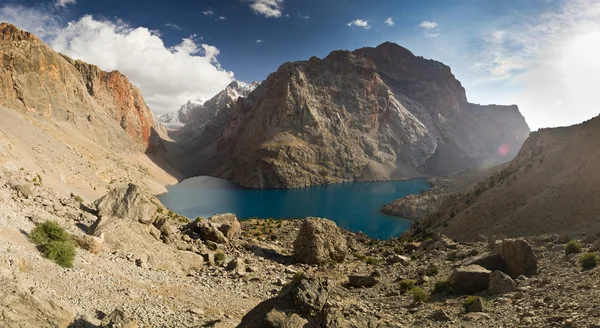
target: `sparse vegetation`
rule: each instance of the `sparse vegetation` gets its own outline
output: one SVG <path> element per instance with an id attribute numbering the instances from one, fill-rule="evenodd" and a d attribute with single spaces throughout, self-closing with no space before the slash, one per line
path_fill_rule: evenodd
<path id="1" fill-rule="evenodd" d="M 404 251 L 403 247 L 400 246 L 396 246 L 393 250 L 395 254 L 400 255 L 404 255 L 405 252 Z"/>
<path id="2" fill-rule="evenodd" d="M 400 290 L 403 292 L 405 292 L 413 289 L 414 288 L 416 283 L 415 280 L 408 279 L 404 279 L 400 281 Z"/>
<path id="3" fill-rule="evenodd" d="M 214 260 L 216 265 L 220 266 L 224 263 L 225 259 L 226 258 L 224 253 L 220 251 L 214 255 Z"/>
<path id="4" fill-rule="evenodd" d="M 382 262 L 382 260 L 374 257 L 369 256 L 365 258 L 365 263 L 370 265 L 374 265 L 378 264 Z"/>
<path id="5" fill-rule="evenodd" d="M 415 303 L 423 303 L 427 301 L 428 300 L 428 296 L 423 289 L 422 289 L 418 287 L 415 287 L 410 290 L 410 291 L 412 298 Z"/>
<path id="6" fill-rule="evenodd" d="M 580 253 L 581 253 L 582 248 L 580 244 L 576 241 L 574 240 L 570 240 L 565 246 L 565 255 Z"/>
<path id="7" fill-rule="evenodd" d="M 426 275 L 429 276 L 436 276 L 439 272 L 439 271 L 438 267 L 434 266 L 431 266 L 426 269 Z"/>
<path id="8" fill-rule="evenodd" d="M 84 203 L 82 202 L 84 201 L 82 197 L 78 195 L 74 195 L 73 198 L 76 202 L 80 203 Z"/>
<path id="9" fill-rule="evenodd" d="M 434 285 L 434 290 L 433 288 L 432 294 L 447 294 L 452 292 L 452 287 L 449 280 L 441 280 L 436 282 Z"/>
<path id="10" fill-rule="evenodd" d="M 73 266 L 73 262 L 75 255 L 75 246 L 69 234 L 55 221 L 47 221 L 37 226 L 30 234 L 29 238 L 32 242 L 40 246 L 41 251 L 45 257 L 53 261 L 62 267 L 69 268 Z"/>
<path id="11" fill-rule="evenodd" d="M 463 302 L 463 306 L 467 311 L 469 307 L 470 307 L 476 302 L 480 299 L 479 298 L 478 296 L 468 296 Z"/>
<path id="12" fill-rule="evenodd" d="M 581 255 L 579 259 L 579 262 L 581 266 L 583 271 L 589 270 L 594 268 L 597 266 L 598 262 L 598 256 L 594 253 L 586 253 L 582 255 Z"/>

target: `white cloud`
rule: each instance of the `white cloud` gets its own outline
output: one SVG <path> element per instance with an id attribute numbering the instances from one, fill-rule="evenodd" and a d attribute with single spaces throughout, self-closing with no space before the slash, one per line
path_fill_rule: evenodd
<path id="1" fill-rule="evenodd" d="M 298 16 L 299 18 L 304 19 L 310 19 L 310 16 L 308 14 L 304 14 L 300 12 L 299 11 Z"/>
<path id="2" fill-rule="evenodd" d="M 434 38 L 439 36 L 438 24 L 436 22 L 432 21 L 424 21 L 419 24 L 419 25 L 425 32 L 425 36 L 427 37 Z"/>
<path id="3" fill-rule="evenodd" d="M 352 26 L 359 27 L 366 29 L 370 29 L 371 27 L 368 22 L 367 20 L 357 19 L 347 24 L 348 26 Z"/>
<path id="4" fill-rule="evenodd" d="M 75 4 L 77 0 L 58 0 L 55 2 L 55 6 L 60 7 L 65 7 L 71 4 Z"/>
<path id="5" fill-rule="evenodd" d="M 131 27 L 121 21 L 98 20 L 88 15 L 69 23 L 65 26 L 59 24 L 57 17 L 32 9 L 5 6 L 0 8 L 0 21 L 6 21 L 37 34 L 55 50 L 71 57 L 95 64 L 105 71 L 118 70 L 124 74 L 141 90 L 148 105 L 156 112 L 161 113 L 177 110 L 186 100 L 202 98 L 206 99 L 217 93 L 233 80 L 233 73 L 222 69 L 217 59 L 220 50 L 211 45 L 198 43 L 195 35 L 186 38 L 173 47 L 167 47 L 158 34 L 143 27 Z"/>
<path id="6" fill-rule="evenodd" d="M 172 28 L 176 30 L 183 30 L 183 28 L 176 24 L 172 23 L 166 23 L 165 26 Z"/>
<path id="7" fill-rule="evenodd" d="M 250 7 L 256 14 L 266 16 L 264 17 L 270 18 L 268 17 L 278 18 L 282 16 L 282 12 L 283 8 L 284 0 L 252 0 Z"/>
<path id="8" fill-rule="evenodd" d="M 225 16 L 221 16 L 217 19 L 220 20 L 226 20 L 226 17 Z"/>
<path id="9" fill-rule="evenodd" d="M 422 21 L 419 26 L 424 29 L 426 30 L 430 30 L 434 29 L 438 27 L 438 25 L 436 22 L 430 21 Z"/>
<path id="10" fill-rule="evenodd" d="M 208 10 L 202 11 L 202 14 L 206 16 L 209 16 L 210 17 L 214 15 L 216 13 L 213 10 L 209 9 Z"/>
<path id="11" fill-rule="evenodd" d="M 258 43 L 258 44 L 263 42 L 263 40 L 262 39 L 258 39 L 257 41 L 256 39 L 256 43 Z"/>
<path id="12" fill-rule="evenodd" d="M 394 26 L 395 24 L 395 23 L 392 18 L 393 17 L 390 17 L 386 19 L 384 23 L 389 26 Z"/>

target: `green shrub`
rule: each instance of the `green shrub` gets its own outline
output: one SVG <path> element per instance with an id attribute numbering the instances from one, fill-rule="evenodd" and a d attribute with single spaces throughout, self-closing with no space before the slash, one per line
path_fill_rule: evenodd
<path id="1" fill-rule="evenodd" d="M 29 239 L 34 243 L 40 246 L 44 256 L 63 267 L 69 268 L 73 266 L 73 262 L 75 255 L 75 246 L 69 234 L 55 221 L 46 221 L 35 228 L 29 235 Z"/>
<path id="2" fill-rule="evenodd" d="M 216 264 L 220 266 L 224 263 L 225 259 L 226 258 L 224 253 L 219 251 L 219 252 L 216 253 L 214 257 L 215 264 Z"/>
<path id="3" fill-rule="evenodd" d="M 435 266 L 431 266 L 426 269 L 426 275 L 429 276 L 435 276 L 439 273 L 439 269 Z"/>
<path id="4" fill-rule="evenodd" d="M 574 240 L 570 240 L 565 246 L 565 254 L 567 255 L 571 254 L 580 253 L 582 249 L 581 245 L 576 241 Z"/>
<path id="5" fill-rule="evenodd" d="M 479 297 L 477 296 L 469 296 L 463 301 L 463 305 L 466 310 L 469 310 L 467 309 L 476 302 L 478 301 Z"/>
<path id="6" fill-rule="evenodd" d="M 35 227 L 29 235 L 29 239 L 35 244 L 42 245 L 48 243 L 52 241 L 58 241 L 63 242 L 70 241 L 70 236 L 57 222 L 53 221 L 47 221 Z"/>
<path id="7" fill-rule="evenodd" d="M 415 287 L 410 290 L 410 291 L 413 301 L 417 303 L 423 303 L 427 301 L 428 297 L 424 290 L 418 287 Z"/>
<path id="8" fill-rule="evenodd" d="M 372 257 L 368 256 L 370 257 L 366 257 L 365 262 L 366 264 L 370 265 L 374 265 L 378 264 L 382 262 L 382 260 L 377 258 Z"/>
<path id="9" fill-rule="evenodd" d="M 400 255 L 404 255 L 404 249 L 400 246 L 398 246 L 393 249 L 393 250 L 395 254 Z"/>
<path id="10" fill-rule="evenodd" d="M 414 288 L 416 283 L 415 280 L 408 279 L 404 279 L 400 281 L 400 290 L 403 292 L 408 291 Z"/>
<path id="11" fill-rule="evenodd" d="M 45 257 L 53 261 L 62 267 L 69 268 L 73 267 L 73 262 L 75 255 L 75 246 L 72 242 L 68 241 L 52 241 L 43 246 L 43 253 Z"/>
<path id="12" fill-rule="evenodd" d="M 579 263 L 581 264 L 583 272 L 584 271 L 589 270 L 596 267 L 598 263 L 598 258 L 596 254 L 592 253 L 586 253 L 582 255 L 581 255 L 579 259 Z"/>
<path id="13" fill-rule="evenodd" d="M 82 197 L 78 195 L 76 195 L 73 197 L 75 201 L 79 203 L 83 203 L 83 201 L 84 201 Z"/>
<path id="14" fill-rule="evenodd" d="M 432 294 L 442 294 L 451 293 L 452 291 L 452 287 L 450 281 L 446 280 L 445 280 L 436 281 Z"/>

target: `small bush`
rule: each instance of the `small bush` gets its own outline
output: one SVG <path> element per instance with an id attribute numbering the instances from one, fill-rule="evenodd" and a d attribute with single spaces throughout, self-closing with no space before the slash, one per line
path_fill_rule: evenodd
<path id="1" fill-rule="evenodd" d="M 37 226 L 29 235 L 29 239 L 35 244 L 42 245 L 48 243 L 52 241 L 59 241 L 63 242 L 70 241 L 70 236 L 57 222 L 53 221 L 47 221 Z"/>
<path id="2" fill-rule="evenodd" d="M 365 263 L 369 265 L 374 265 L 378 264 L 382 262 L 382 260 L 377 258 L 371 257 L 370 256 L 365 259 Z"/>
<path id="3" fill-rule="evenodd" d="M 474 304 L 480 298 L 477 296 L 469 296 L 463 301 L 463 305 L 466 310 Z"/>
<path id="4" fill-rule="evenodd" d="M 416 283 L 415 280 L 408 279 L 404 279 L 400 281 L 400 290 L 403 292 L 411 290 L 414 288 Z"/>
<path id="5" fill-rule="evenodd" d="M 75 247 L 73 243 L 69 241 L 52 241 L 43 246 L 43 253 L 45 257 L 53 261 L 62 267 L 69 268 L 73 267 L 73 262 L 75 255 Z"/>
<path id="6" fill-rule="evenodd" d="M 395 254 L 400 255 L 404 255 L 404 249 L 400 246 L 398 246 L 393 249 L 393 250 Z"/>
<path id="7" fill-rule="evenodd" d="M 415 287 L 410 290 L 410 291 L 413 301 L 417 303 L 423 303 L 427 301 L 428 297 L 424 290 L 418 287 Z"/>
<path id="8" fill-rule="evenodd" d="M 83 201 L 84 201 L 82 197 L 78 195 L 76 195 L 73 197 L 75 201 L 79 203 L 83 203 Z"/>
<path id="9" fill-rule="evenodd" d="M 434 288 L 432 292 L 434 294 L 444 294 L 451 293 L 452 291 L 452 287 L 450 281 L 446 280 L 440 280 L 435 283 Z"/>
<path id="10" fill-rule="evenodd" d="M 429 276 L 436 276 L 439 272 L 439 271 L 438 267 L 434 266 L 433 266 L 426 268 L 426 275 Z"/>
<path id="11" fill-rule="evenodd" d="M 565 253 L 566 255 L 580 253 L 582 249 L 581 245 L 576 241 L 574 240 L 570 240 L 565 246 Z"/>
<path id="12" fill-rule="evenodd" d="M 582 267 L 583 272 L 584 271 L 592 269 L 596 267 L 598 263 L 598 258 L 596 254 L 592 253 L 584 253 L 586 254 L 581 255 L 579 259 L 579 262 Z"/>
<path id="13" fill-rule="evenodd" d="M 75 246 L 69 234 L 55 221 L 46 221 L 35 228 L 29 235 L 29 239 L 34 243 L 40 246 L 44 256 L 63 267 L 69 268 L 73 266 L 73 262 L 75 255 Z"/>
<path id="14" fill-rule="evenodd" d="M 216 264 L 220 266 L 224 263 L 225 259 L 225 254 L 222 252 L 217 252 L 214 257 L 215 264 Z"/>

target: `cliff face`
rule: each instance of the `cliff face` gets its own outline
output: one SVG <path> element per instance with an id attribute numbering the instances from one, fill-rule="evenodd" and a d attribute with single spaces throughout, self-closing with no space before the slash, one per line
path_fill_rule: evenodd
<path id="1" fill-rule="evenodd" d="M 600 139 L 600 116 L 578 125 L 562 128 L 545 129 L 532 133 L 523 146 L 515 159 L 503 170 L 480 182 L 469 193 L 447 200 L 438 212 L 428 217 L 422 224 L 424 228 L 437 230 L 461 240 L 476 240 L 481 235 L 489 236 L 501 234 L 508 236 L 523 236 L 547 233 L 583 233 L 594 234 L 600 230 L 600 221 L 597 216 L 600 211 L 600 179 L 597 173 L 600 166 L 600 149 L 597 144 Z"/>
<path id="2" fill-rule="evenodd" d="M 91 138 L 106 146 L 124 149 L 132 147 L 143 150 L 157 146 L 150 143 L 153 129 L 160 129 L 155 123 L 151 112 L 145 103 L 139 90 L 128 81 L 126 77 L 117 71 L 105 72 L 94 66 L 57 53 L 32 34 L 18 29 L 13 25 L 2 23 L 0 27 L 0 55 L 2 59 L 0 66 L 0 105 L 10 108 L 39 114 L 49 118 L 71 122 L 81 128 L 83 134 L 88 133 Z"/>
<path id="3" fill-rule="evenodd" d="M 198 162 L 197 173 L 207 173 L 231 179 L 243 186 L 257 188 L 288 188 L 350 180 L 384 180 L 450 173 L 472 167 L 497 164 L 512 159 L 529 132 L 528 127 L 516 106 L 481 106 L 467 103 L 465 92 L 448 67 L 438 62 L 414 56 L 411 52 L 395 44 L 385 43 L 376 48 L 366 48 L 353 51 L 335 51 L 322 60 L 314 57 L 307 61 L 284 64 L 246 98 L 238 101 L 217 141 L 198 152 L 204 155 L 210 153 L 218 164 L 208 168 Z"/>

